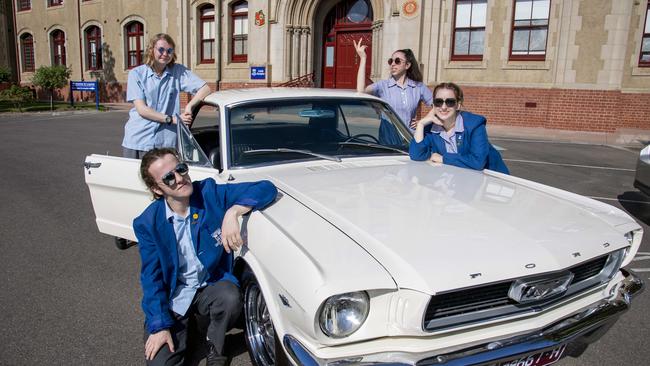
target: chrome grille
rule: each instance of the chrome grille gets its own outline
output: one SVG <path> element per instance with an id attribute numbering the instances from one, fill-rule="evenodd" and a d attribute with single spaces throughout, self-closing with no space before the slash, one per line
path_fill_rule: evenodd
<path id="1" fill-rule="evenodd" d="M 562 298 L 562 297 L 531 304 L 522 305 L 509 298 L 508 293 L 513 281 L 509 281 L 501 283 L 493 284 L 435 295 L 431 297 L 424 316 L 424 329 L 431 330 L 464 324 L 495 317 L 530 311 L 533 307 L 538 308 L 548 305 Z M 609 256 L 605 255 L 567 269 L 575 275 L 565 296 L 592 287 L 600 283 L 598 280 L 592 281 L 603 269 Z"/>
<path id="2" fill-rule="evenodd" d="M 585 263 L 571 268 L 569 270 L 574 273 L 574 277 L 572 281 L 572 284 L 578 283 L 597 275 L 601 272 L 607 261 L 608 256 L 604 256 Z"/>

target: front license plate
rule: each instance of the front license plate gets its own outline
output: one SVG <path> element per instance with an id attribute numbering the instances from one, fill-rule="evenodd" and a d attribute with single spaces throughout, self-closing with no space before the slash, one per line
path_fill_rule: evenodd
<path id="1" fill-rule="evenodd" d="M 562 356 L 567 345 L 563 345 L 556 348 L 548 350 L 534 354 L 502 362 L 497 363 L 496 365 L 501 366 L 541 366 L 550 365 L 558 361 Z"/>

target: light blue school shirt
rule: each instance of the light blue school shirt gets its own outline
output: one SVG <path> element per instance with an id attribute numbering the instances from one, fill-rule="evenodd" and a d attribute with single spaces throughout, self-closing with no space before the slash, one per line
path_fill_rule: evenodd
<path id="1" fill-rule="evenodd" d="M 445 144 L 446 152 L 449 153 L 458 153 L 458 148 L 462 143 L 462 138 L 464 130 L 464 126 L 463 119 L 460 113 L 458 113 L 456 119 L 454 128 L 447 134 L 443 127 L 436 124 L 432 125 L 431 132 L 434 133 L 439 134 Z"/>
<path id="2" fill-rule="evenodd" d="M 147 106 L 166 115 L 180 115 L 180 92 L 182 91 L 194 94 L 207 83 L 184 66 L 177 63 L 172 66 L 168 66 L 160 76 L 156 75 L 152 68 L 147 65 L 141 65 L 131 70 L 128 75 L 127 92 L 127 101 L 132 102 L 136 99 L 144 100 Z M 176 126 L 148 120 L 140 116 L 134 106 L 129 113 L 129 119 L 125 126 L 122 146 L 134 150 L 148 151 L 154 148 L 167 147 L 176 147 Z"/>
<path id="3" fill-rule="evenodd" d="M 206 282 L 207 274 L 204 267 L 197 256 L 195 248 L 192 241 L 191 232 L 190 211 L 188 207 L 187 216 L 183 217 L 172 211 L 166 201 L 165 203 L 167 220 L 172 221 L 177 241 L 178 262 L 177 285 L 174 293 L 170 301 L 170 308 L 179 315 L 184 316 L 189 308 L 198 289 L 207 286 Z"/>
<path id="4" fill-rule="evenodd" d="M 418 105 L 420 101 L 432 107 L 433 97 L 432 91 L 426 85 L 421 82 L 417 82 L 407 78 L 404 87 L 400 86 L 393 77 L 377 81 L 371 85 L 373 94 L 387 102 L 394 110 L 404 125 L 412 131 L 415 130 L 410 128 L 410 121 L 415 118 Z"/>

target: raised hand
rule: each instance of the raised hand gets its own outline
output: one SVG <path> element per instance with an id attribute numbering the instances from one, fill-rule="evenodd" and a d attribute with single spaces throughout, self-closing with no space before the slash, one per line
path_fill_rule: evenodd
<path id="1" fill-rule="evenodd" d="M 366 57 L 366 52 L 367 46 L 362 44 L 363 40 L 361 37 L 358 41 L 358 42 L 353 40 L 353 43 L 356 51 L 359 56 L 359 57 L 364 58 Z"/>

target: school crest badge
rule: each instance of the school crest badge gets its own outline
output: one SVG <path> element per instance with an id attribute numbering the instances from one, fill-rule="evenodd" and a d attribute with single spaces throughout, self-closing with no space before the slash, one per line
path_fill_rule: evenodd
<path id="1" fill-rule="evenodd" d="M 255 13 L 255 25 L 258 26 L 263 26 L 265 23 L 265 16 L 262 10 L 259 10 L 259 11 Z"/>

